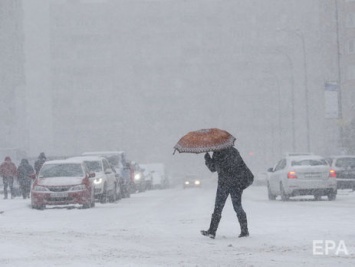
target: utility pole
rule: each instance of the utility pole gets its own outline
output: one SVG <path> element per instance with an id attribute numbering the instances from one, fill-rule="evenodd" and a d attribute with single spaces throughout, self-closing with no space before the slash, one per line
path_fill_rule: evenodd
<path id="1" fill-rule="evenodd" d="M 336 12 L 335 11 L 336 21 L 336 30 L 337 50 L 337 58 L 338 78 L 338 122 L 341 122 L 343 118 L 342 109 L 342 83 L 341 66 L 341 62 L 340 43 L 340 39 L 339 30 L 340 32 L 339 25 L 339 14 L 338 1 L 334 0 Z M 343 150 L 345 146 L 344 141 L 344 131 L 342 123 L 339 123 L 339 127 L 340 143 L 339 141 L 342 150 Z"/>

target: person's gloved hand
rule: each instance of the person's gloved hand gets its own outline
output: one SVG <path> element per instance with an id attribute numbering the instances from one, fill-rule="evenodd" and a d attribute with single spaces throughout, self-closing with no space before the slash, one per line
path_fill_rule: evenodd
<path id="1" fill-rule="evenodd" d="M 210 160 L 211 158 L 208 152 L 207 153 L 206 152 L 204 156 L 205 160 Z"/>

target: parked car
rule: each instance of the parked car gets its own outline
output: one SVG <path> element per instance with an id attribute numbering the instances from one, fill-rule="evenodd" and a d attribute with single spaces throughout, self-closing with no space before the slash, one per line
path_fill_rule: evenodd
<path id="1" fill-rule="evenodd" d="M 187 175 L 184 180 L 183 185 L 183 187 L 184 189 L 189 188 L 200 188 L 202 184 L 201 185 L 201 181 L 197 175 Z"/>
<path id="2" fill-rule="evenodd" d="M 77 204 L 82 205 L 83 208 L 89 208 L 95 206 L 94 188 L 90 179 L 90 178 L 95 176 L 95 173 L 90 173 L 88 168 L 82 159 L 71 160 L 57 160 L 45 162 L 40 171 L 37 177 L 34 181 L 31 190 L 31 202 L 32 208 L 39 209 L 44 209 L 48 205 L 60 205 Z"/>
<path id="3" fill-rule="evenodd" d="M 355 155 L 344 155 L 340 156 L 337 156 L 331 157 L 329 161 L 332 169 L 334 170 L 334 174 L 336 178 L 337 182 L 337 188 L 340 189 L 351 189 L 355 190 Z"/>
<path id="4" fill-rule="evenodd" d="M 144 171 L 137 162 L 133 161 L 129 161 L 128 164 L 130 170 L 131 178 L 131 192 L 134 193 L 138 191 L 139 192 L 144 192 L 146 189 L 146 183 L 145 178 Z"/>
<path id="5" fill-rule="evenodd" d="M 288 156 L 283 158 L 272 168 L 268 169 L 269 174 L 267 177 L 267 182 L 268 196 L 270 200 L 275 200 L 277 196 L 281 196 L 281 200 L 285 201 L 294 196 L 305 195 L 313 195 L 317 201 L 323 196 L 326 195 L 329 200 L 336 200 L 337 188 L 336 181 L 333 170 L 332 171 L 325 158 L 315 155 L 307 155 L 305 156 Z"/>
<path id="6" fill-rule="evenodd" d="M 74 157 L 69 159 L 78 159 L 83 160 L 86 164 L 90 172 L 95 172 L 95 177 L 90 178 L 94 186 L 95 199 L 102 203 L 113 202 L 121 198 L 121 194 L 119 182 L 119 175 L 115 171 L 106 158 L 99 156 L 84 156 L 80 157 Z"/>
<path id="7" fill-rule="evenodd" d="M 102 156 L 106 158 L 111 165 L 112 165 L 119 177 L 119 181 L 121 196 L 124 198 L 128 198 L 130 197 L 131 189 L 131 180 L 130 169 L 127 163 L 127 159 L 126 154 L 124 151 L 95 151 L 93 152 L 85 152 L 81 154 L 84 156 Z"/>

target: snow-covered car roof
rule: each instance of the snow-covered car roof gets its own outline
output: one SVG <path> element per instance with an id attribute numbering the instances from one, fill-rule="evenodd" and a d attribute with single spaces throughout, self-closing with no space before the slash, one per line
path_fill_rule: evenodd
<path id="1" fill-rule="evenodd" d="M 324 157 L 317 155 L 306 155 L 308 156 L 303 155 L 301 156 L 287 156 L 286 159 L 291 160 L 307 160 L 312 159 L 321 160 L 325 160 L 325 157 Z"/>
<path id="2" fill-rule="evenodd" d="M 123 151 L 95 151 L 93 152 L 86 152 L 82 153 L 83 156 L 98 155 L 115 155 L 119 154 L 121 155 L 126 153 Z"/>
<path id="3" fill-rule="evenodd" d="M 347 158 L 355 158 L 355 155 L 336 155 L 338 156 L 334 156 L 328 157 L 332 159 Z"/>
<path id="4" fill-rule="evenodd" d="M 71 159 L 75 160 L 90 161 L 102 161 L 100 160 L 105 159 L 104 157 L 100 156 L 96 156 L 92 155 L 94 156 L 79 156 L 66 159 L 69 160 L 73 160 Z"/>
<path id="5" fill-rule="evenodd" d="M 288 152 L 284 154 L 285 157 L 289 157 L 293 156 L 291 157 L 298 156 L 305 156 L 314 155 L 314 153 L 308 152 Z"/>
<path id="6" fill-rule="evenodd" d="M 76 158 L 70 158 L 70 159 L 54 160 L 47 161 L 43 164 L 45 165 L 54 164 L 72 164 L 70 163 L 80 164 L 84 162 L 82 159 Z"/>

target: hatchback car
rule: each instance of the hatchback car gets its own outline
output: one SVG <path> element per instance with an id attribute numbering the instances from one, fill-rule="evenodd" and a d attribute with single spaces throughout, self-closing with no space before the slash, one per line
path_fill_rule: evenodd
<path id="1" fill-rule="evenodd" d="M 77 204 L 82 205 L 83 208 L 95 207 L 94 188 L 90 179 L 96 175 L 90 172 L 83 160 L 56 160 L 54 161 L 48 161 L 44 163 L 37 177 L 34 181 L 31 190 L 31 202 L 32 208 L 39 209 L 44 209 L 48 205 L 62 205 Z"/>
<path id="2" fill-rule="evenodd" d="M 71 159 L 76 159 L 83 160 L 87 166 L 90 172 L 94 172 L 96 177 L 90 178 L 94 186 L 95 199 L 102 203 L 113 202 L 121 198 L 121 193 L 119 183 L 119 176 L 115 172 L 115 171 L 106 158 L 99 156 L 82 156 L 78 157 L 70 158 Z"/>
<path id="3" fill-rule="evenodd" d="M 277 196 L 281 196 L 281 200 L 285 201 L 294 196 L 305 195 L 313 195 L 316 200 L 320 200 L 322 196 L 327 196 L 329 200 L 335 200 L 337 192 L 337 182 L 335 178 L 334 173 L 331 169 L 325 158 L 315 155 L 308 155 L 306 156 L 288 156 L 283 158 L 272 168 L 268 169 L 269 174 L 267 178 L 267 182 L 268 196 L 270 200 L 275 200 Z"/>
<path id="4" fill-rule="evenodd" d="M 331 157 L 330 162 L 332 170 L 333 169 L 337 182 L 337 188 L 340 189 L 351 189 L 355 190 L 355 155 L 346 155 L 342 156 L 337 156 Z"/>

